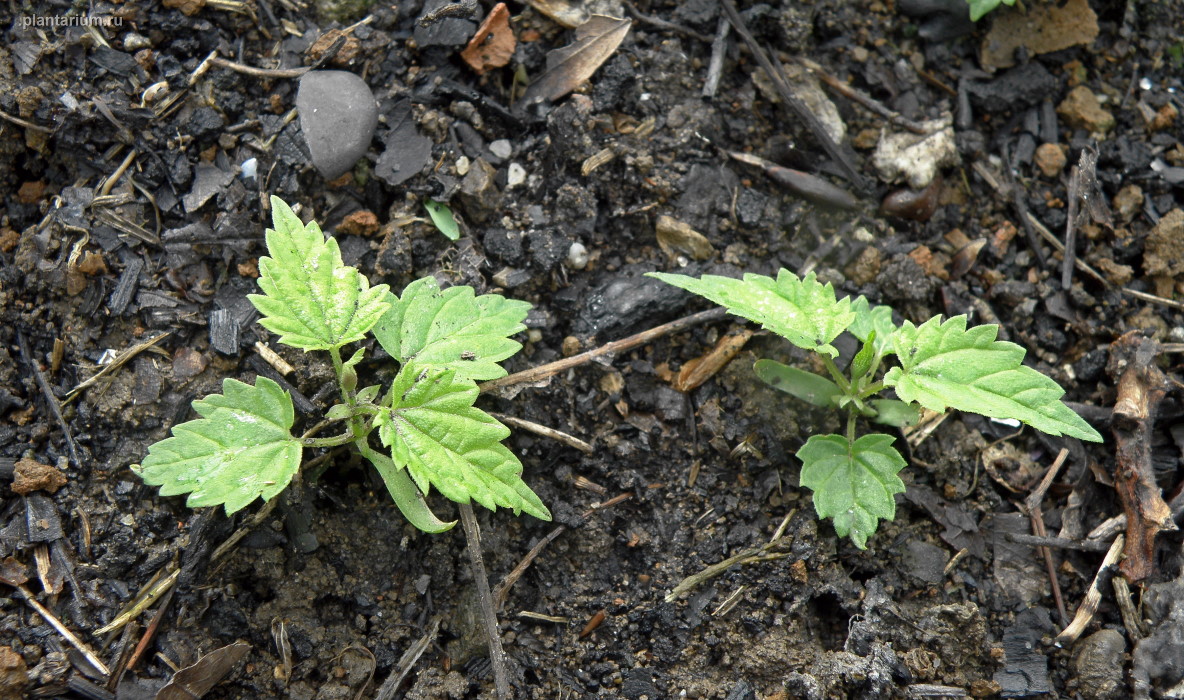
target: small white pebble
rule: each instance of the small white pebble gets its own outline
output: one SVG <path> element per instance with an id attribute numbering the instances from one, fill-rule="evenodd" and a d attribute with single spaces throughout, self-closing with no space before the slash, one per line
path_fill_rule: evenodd
<path id="1" fill-rule="evenodd" d="M 527 337 L 529 342 L 533 343 L 537 343 L 541 341 L 543 337 L 541 330 L 537 329 L 529 329 L 527 333 Z"/>
<path id="2" fill-rule="evenodd" d="M 507 179 L 507 188 L 512 188 L 525 182 L 526 176 L 526 171 L 519 163 L 511 163 L 508 168 Z"/>
<path id="3" fill-rule="evenodd" d="M 588 255 L 586 247 L 578 241 L 571 243 L 567 256 L 567 263 L 570 268 L 577 270 L 583 270 L 586 266 L 588 262 Z"/>
<path id="4" fill-rule="evenodd" d="M 455 167 L 457 175 L 462 177 L 470 171 L 471 163 L 467 156 L 461 156 L 456 160 Z"/>
<path id="5" fill-rule="evenodd" d="M 508 159 L 512 154 L 512 145 L 507 139 L 500 139 L 492 142 L 488 146 L 491 153 L 501 159 Z"/>
<path id="6" fill-rule="evenodd" d="M 242 163 L 240 167 L 241 169 L 241 178 L 245 180 L 255 178 L 257 173 L 257 158 L 250 158 Z"/>
<path id="7" fill-rule="evenodd" d="M 120 518 L 120 523 L 126 526 L 131 527 L 135 527 L 135 518 L 133 514 L 128 513 L 124 515 Z"/>

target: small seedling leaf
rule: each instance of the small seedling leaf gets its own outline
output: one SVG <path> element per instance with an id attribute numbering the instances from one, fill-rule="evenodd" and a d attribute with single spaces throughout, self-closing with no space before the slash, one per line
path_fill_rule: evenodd
<path id="1" fill-rule="evenodd" d="M 265 377 L 257 377 L 255 387 L 233 379 L 223 381 L 223 394 L 214 394 L 193 403 L 193 408 L 202 418 L 174 426 L 171 437 L 151 446 L 148 455 L 136 471 L 148 485 L 161 486 L 160 495 L 167 496 L 190 493 L 186 504 L 192 508 L 224 504 L 228 514 L 240 510 L 259 496 L 268 501 L 286 487 L 300 466 L 302 443 L 289 433 L 295 417 L 290 396 L 275 382 Z"/>
<path id="2" fill-rule="evenodd" d="M 884 377 L 885 385 L 894 388 L 900 400 L 918 403 L 931 410 L 942 411 L 951 408 L 1001 419 L 1016 419 L 1051 435 L 1063 435 L 1101 443 L 1101 435 L 1059 400 L 1065 392 L 1054 380 L 1023 364 L 1025 349 L 1015 344 L 996 340 L 997 325 L 983 325 L 967 329 L 965 316 L 956 316 L 943 323 L 938 316 L 917 327 L 908 322 L 894 335 L 894 346 L 902 366 L 892 368 Z"/>
<path id="3" fill-rule="evenodd" d="M 876 353 L 875 349 L 876 345 L 875 340 L 878 334 L 873 330 L 864 342 L 862 346 L 853 359 L 851 364 L 850 373 L 852 381 L 857 381 L 865 376 L 873 369 L 872 364 L 875 359 Z"/>
<path id="4" fill-rule="evenodd" d="M 840 435 L 814 435 L 797 451 L 797 456 L 803 463 L 800 485 L 812 489 L 815 509 L 820 518 L 832 517 L 836 534 L 849 537 L 858 548 L 865 549 L 867 538 L 876 531 L 879 519 L 890 520 L 895 516 L 894 494 L 905 491 L 905 485 L 897 474 L 907 463 L 892 445 L 894 438 L 881 434 L 868 434 L 851 443 Z"/>
<path id="5" fill-rule="evenodd" d="M 426 277 L 407 285 L 401 299 L 388 294 L 390 308 L 373 329 L 373 333 L 383 348 L 401 363 L 414 362 L 421 366 L 430 365 L 454 369 L 458 378 L 482 381 L 505 376 L 507 372 L 497 363 L 516 353 L 522 345 L 508 337 L 526 329 L 522 322 L 531 307 L 529 303 L 491 294 L 476 297 L 472 288 L 466 286 L 441 289 L 434 278 Z"/>
<path id="6" fill-rule="evenodd" d="M 803 280 L 783 268 L 776 279 L 750 273 L 739 279 L 710 275 L 698 279 L 682 275 L 663 273 L 647 273 L 652 277 L 702 296 L 727 308 L 730 313 L 758 322 L 765 328 L 786 338 L 796 346 L 835 357 L 839 353 L 830 343 L 856 319 L 849 298 L 836 301 L 832 284 L 821 285 L 811 272 Z"/>
<path id="7" fill-rule="evenodd" d="M 914 425 L 920 420 L 920 413 L 916 406 L 894 399 L 874 399 L 869 402 L 878 414 L 870 419 L 878 423 L 900 428 Z"/>
<path id="8" fill-rule="evenodd" d="M 967 0 L 969 7 L 970 17 L 971 21 L 977 21 L 988 13 L 993 10 L 1001 3 L 1014 6 L 1015 0 Z"/>
<path id="9" fill-rule="evenodd" d="M 260 276 L 258 283 L 264 294 L 247 295 L 263 317 L 259 322 L 267 329 L 280 335 L 280 342 L 305 350 L 333 349 L 361 339 L 387 310 L 388 285 L 370 286 L 368 280 L 358 270 L 343 263 L 336 239 L 325 237 L 315 222 L 304 225 L 285 202 L 272 196 L 273 228 L 265 231 L 269 255 L 259 259 Z"/>
<path id="10" fill-rule="evenodd" d="M 892 352 L 892 337 L 898 327 L 892 322 L 892 308 L 883 305 L 871 306 L 865 297 L 859 296 L 853 300 L 851 309 L 855 314 L 855 318 L 847 329 L 851 333 L 861 341 L 866 343 L 874 331 L 875 335 L 874 348 L 882 355 Z"/>
<path id="11" fill-rule="evenodd" d="M 438 533 L 450 530 L 457 521 L 443 521 L 436 517 L 427 505 L 425 499 L 408 474 L 407 470 L 397 467 L 391 458 L 364 445 L 359 445 L 359 449 L 380 474 L 395 504 L 406 519 L 419 530 L 430 533 Z"/>
<path id="12" fill-rule="evenodd" d="M 454 214 L 450 208 L 445 204 L 436 201 L 425 197 L 424 204 L 434 225 L 447 238 L 454 241 L 460 238 L 460 229 Z"/>
<path id="13" fill-rule="evenodd" d="M 509 429 L 473 405 L 479 391 L 472 380 L 459 378 L 453 368 L 407 364 L 392 383 L 393 406 L 380 412 L 375 420 L 381 441 L 390 448 L 395 465 L 407 469 L 418 488 L 426 494 L 432 485 L 449 499 L 461 503 L 474 501 L 493 511 L 499 506 L 547 520 L 552 516 L 521 478 L 522 465 L 515 455 L 500 442 L 511 434 Z"/>
<path id="14" fill-rule="evenodd" d="M 842 394 L 840 387 L 832 381 L 819 375 L 767 359 L 760 359 L 754 365 L 754 371 L 760 379 L 771 386 L 816 406 L 835 409 L 837 400 Z"/>

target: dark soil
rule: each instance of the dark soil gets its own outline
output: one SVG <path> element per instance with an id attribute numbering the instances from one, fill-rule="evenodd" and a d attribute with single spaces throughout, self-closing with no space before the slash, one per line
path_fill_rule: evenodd
<path id="1" fill-rule="evenodd" d="M 254 289 L 268 194 L 284 197 L 337 236 L 347 262 L 396 289 L 425 274 L 532 302 L 524 351 L 507 365 L 521 371 L 709 307 L 642 275 L 651 270 L 728 274 L 813 270 L 845 294 L 863 294 L 912 320 L 966 313 L 1019 344 L 1109 442 L 1087 446 L 959 413 L 913 437 L 897 512 L 860 552 L 815 518 L 793 454 L 810 434 L 837 429 L 838 420 L 774 392 L 755 379 L 751 363 L 762 356 L 809 366 L 785 341 L 759 334 L 716 376 L 684 395 L 669 380 L 737 324 L 730 319 L 700 325 L 482 405 L 592 441 L 593 455 L 517 430 L 509 442 L 556 521 L 480 512 L 486 563 L 494 586 L 558 525 L 564 527 L 516 583 L 498 616 L 519 697 L 717 698 L 1006 696 L 1163 697 L 1180 691 L 1184 605 L 1178 532 L 1160 533 L 1151 577 L 1134 587 L 1135 615 L 1124 619 L 1106 571 L 1098 610 L 1076 644 L 1051 645 L 1063 627 L 1043 554 L 1006 536 L 1033 532 L 1022 502 L 1064 446 L 1070 454 L 1041 503 L 1054 574 L 1070 618 L 1084 599 L 1117 528 L 1091 541 L 1089 531 L 1121 512 L 1108 423 L 1118 377 L 1106 371 L 1110 343 L 1132 329 L 1169 344 L 1184 342 L 1184 216 L 1169 213 L 1184 207 L 1184 10 L 1178 2 L 1095 3 L 1098 38 L 986 72 L 977 57 L 992 17 L 965 33 L 940 2 L 783 2 L 740 8 L 757 41 L 791 59 L 801 55 L 915 122 L 952 118 L 957 155 L 921 203 L 877 205 L 904 185 L 887 181 L 871 163 L 885 119 L 832 92 L 866 190 L 849 183 L 803 123 L 784 110 L 733 31 L 715 96 L 701 96 L 721 12 L 715 1 L 637 3 L 642 19 L 578 94 L 512 113 L 517 67 L 533 78 L 572 34 L 526 5 L 510 6 L 519 43 L 511 64 L 478 77 L 457 56 L 477 22 L 453 18 L 417 29 L 422 3 L 380 4 L 326 66 L 362 75 L 379 103 L 379 131 L 354 171 L 328 184 L 310 163 L 292 110 L 298 82 L 203 64 L 211 53 L 258 68 L 308 66 L 313 41 L 366 15 L 333 19 L 287 0 L 208 5 L 191 16 L 146 0 L 93 4 L 92 15 L 121 18 L 120 27 L 27 27 L 21 18 L 67 15 L 70 5 L 1 2 L 0 99 L 0 473 L 25 457 L 61 472 L 65 487 L 20 495 L 0 486 L 1 566 L 112 667 L 138 643 L 160 608 L 153 637 L 114 697 L 148 698 L 174 670 L 239 639 L 252 647 L 206 698 L 372 697 L 455 698 L 493 695 L 461 530 L 428 536 L 405 523 L 372 473 L 346 451 L 335 455 L 222 559 L 210 555 L 262 505 L 228 518 L 219 508 L 194 511 L 142 484 L 129 468 L 226 377 L 279 376 L 254 348 L 262 340 L 296 367 L 285 386 L 298 395 L 298 429 L 335 400 L 327 360 L 275 344 L 244 297 Z M 11 587 L 0 585 L 0 697 L 109 697 L 110 684 Z M 1017 202 L 1061 239 L 1071 212 L 1070 169 L 1096 147 L 1096 182 L 1084 191 L 1109 206 L 1111 221 L 1083 218 L 1074 253 L 1100 276 L 1078 270 L 1063 288 L 1061 254 L 1025 226 Z M 861 196 L 861 210 L 836 209 L 800 198 L 723 151 L 747 152 L 825 179 Z M 1154 477 L 1169 498 L 1181 484 L 1180 398 L 1169 390 L 1152 431 Z M 97 635 L 156 574 L 180 568 L 175 590 L 125 632 Z M 779 543 L 668 603 L 665 596 L 687 576 L 766 542 L 784 525 Z M 657 243 L 658 216 L 688 224 L 713 246 L 706 260 Z M 422 198 L 448 202 L 466 223 L 466 235 L 453 244 L 426 221 Z M 166 332 L 167 336 L 67 402 L 69 392 L 119 353 Z M 432 141 L 430 157 L 390 167 L 418 133 Z M 400 685 L 401 657 L 422 639 L 427 645 Z M 1158 361 L 1170 378 L 1180 373 L 1171 345 Z M 513 151 L 501 158 L 488 145 L 504 138 Z M 586 516 L 590 508 L 624 493 L 629 498 Z M 145 90 L 164 80 L 169 92 L 148 100 Z M 241 178 L 240 165 L 254 157 L 258 175 Z"/>

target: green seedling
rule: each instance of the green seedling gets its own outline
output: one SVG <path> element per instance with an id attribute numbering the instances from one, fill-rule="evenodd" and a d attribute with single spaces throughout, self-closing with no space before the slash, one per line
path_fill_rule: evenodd
<path id="1" fill-rule="evenodd" d="M 434 225 L 446 237 L 450 240 L 457 241 L 460 236 L 459 224 L 450 208 L 447 205 L 425 197 L 424 204 Z"/>
<path id="2" fill-rule="evenodd" d="M 863 297 L 837 299 L 831 284 L 820 284 L 812 272 L 803 279 L 783 269 L 776 279 L 748 273 L 741 279 L 707 275 L 699 279 L 675 274 L 649 273 L 654 277 L 725 306 L 730 313 L 753 320 L 799 347 L 817 353 L 828 372 L 829 378 L 769 360 L 758 360 L 754 371 L 767 383 L 813 405 L 846 411 L 846 434 L 811 435 L 796 454 L 802 465 L 800 484 L 812 490 L 815 509 L 819 518 L 832 518 L 836 533 L 863 549 L 880 522 L 895 517 L 894 495 L 906 489 L 898 474 L 907 463 L 888 434 L 856 434 L 860 418 L 900 428 L 917 420 L 917 405 L 939 413 L 951 408 L 995 418 L 1017 420 L 1047 433 L 1100 442 L 1103 437 L 1060 400 L 1065 392 L 1054 380 L 1022 364 L 1026 350 L 1017 344 L 996 340 L 998 325 L 968 327 L 965 315 L 942 321 L 939 315 L 917 326 L 907 321 L 896 327 L 889 306 L 873 306 Z M 846 330 L 863 343 L 844 374 L 834 362 L 839 353 L 830 343 Z M 898 363 L 881 374 L 881 367 L 890 356 Z M 895 392 L 896 398 L 875 398 L 888 388 Z"/>
<path id="3" fill-rule="evenodd" d="M 1015 4 L 1016 0 L 967 0 L 969 7 L 971 21 L 977 21 L 982 17 L 994 9 L 1001 3 L 1011 6 Z"/>
<path id="4" fill-rule="evenodd" d="M 342 402 L 329 409 L 323 423 L 299 438 L 291 434 L 295 414 L 290 396 L 275 382 L 260 375 L 253 386 L 233 379 L 223 381 L 223 391 L 192 403 L 201 418 L 173 427 L 172 436 L 153 445 L 136 472 L 164 496 L 187 494 L 190 507 L 223 505 L 230 514 L 258 499 L 269 500 L 284 490 L 299 470 L 304 449 L 351 444 L 376 468 L 398 508 L 413 525 L 427 532 L 442 532 L 455 524 L 437 519 L 423 500 L 432 486 L 449 499 L 467 505 L 471 500 L 494 511 L 500 506 L 550 521 L 550 512 L 521 478 L 522 463 L 502 442 L 511 431 L 474 404 L 478 394 L 476 382 L 506 375 L 499 363 L 517 352 L 522 345 L 509 337 L 522 331 L 530 304 L 493 295 L 476 296 L 469 286 L 441 289 L 431 276 L 411 283 L 398 298 L 383 284 L 374 286 L 355 268 L 344 264 L 336 240 L 325 237 L 316 223 L 303 224 L 286 203 L 272 196 L 273 228 L 265 232 L 269 256 L 259 259 L 261 293 L 248 297 L 263 316 L 259 323 L 290 347 L 328 352 L 335 371 Z M 361 347 L 343 361 L 342 348 L 365 338 L 369 332 L 400 366 L 389 387 L 374 385 L 358 389 L 357 367 L 365 352 Z M 312 437 L 322 426 L 343 424 L 343 433 L 328 437 Z M 368 438 L 374 430 L 389 454 L 372 447 Z"/>

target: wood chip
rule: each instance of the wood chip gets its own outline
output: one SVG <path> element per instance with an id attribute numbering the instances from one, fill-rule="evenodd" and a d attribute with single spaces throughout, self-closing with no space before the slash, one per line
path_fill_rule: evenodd
<path id="1" fill-rule="evenodd" d="M 482 74 L 491 69 L 503 67 L 508 64 L 516 48 L 516 39 L 510 25 L 510 15 L 505 3 L 498 3 L 481 24 L 473 38 L 461 53 L 462 58 L 477 74 Z"/>

